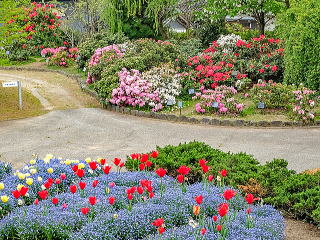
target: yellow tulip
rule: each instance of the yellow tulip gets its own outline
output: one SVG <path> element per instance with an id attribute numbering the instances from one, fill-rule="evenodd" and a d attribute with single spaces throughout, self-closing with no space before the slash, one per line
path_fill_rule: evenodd
<path id="1" fill-rule="evenodd" d="M 24 188 L 24 185 L 22 184 L 18 184 L 17 186 L 17 190 L 20 191 L 23 186 Z"/>
<path id="2" fill-rule="evenodd" d="M 70 159 L 66 159 L 65 163 L 66 165 L 70 165 L 71 164 L 71 160 Z"/>
<path id="3" fill-rule="evenodd" d="M 52 174 L 54 170 L 52 168 L 48 168 L 47 171 L 47 172 L 51 174 L 51 172 Z"/>
<path id="4" fill-rule="evenodd" d="M 106 194 L 109 194 L 110 192 L 110 188 L 108 187 L 107 186 L 105 190 Z"/>
<path id="5" fill-rule="evenodd" d="M 30 159 L 30 164 L 34 165 L 35 163 L 36 165 L 36 160 L 32 159 L 31 161 Z"/>
<path id="6" fill-rule="evenodd" d="M 25 174 L 19 172 L 18 174 L 17 174 L 19 179 L 22 180 L 26 179 L 25 178 Z"/>
<path id="7" fill-rule="evenodd" d="M 43 178 L 42 180 L 42 177 L 39 176 L 37 179 L 38 182 L 42 182 Z"/>
<path id="8" fill-rule="evenodd" d="M 83 163 L 79 163 L 78 166 L 79 169 L 81 169 L 85 168 L 85 164 Z"/>
<path id="9" fill-rule="evenodd" d="M 26 182 L 28 185 L 32 185 L 33 183 L 33 179 L 32 178 L 28 178 L 27 177 Z"/>
<path id="10" fill-rule="evenodd" d="M 32 174 L 36 174 L 37 172 L 37 170 L 35 169 L 30 169 L 30 173 Z"/>
<path id="11" fill-rule="evenodd" d="M 2 196 L 1 197 L 1 201 L 4 203 L 8 202 L 9 198 L 8 196 L 4 195 Z"/>
<path id="12" fill-rule="evenodd" d="M 0 182 L 0 190 L 3 190 L 4 188 L 4 183 Z"/>
<path id="13" fill-rule="evenodd" d="M 86 158 L 85 161 L 86 163 L 90 163 L 91 162 L 91 158 Z"/>
<path id="14" fill-rule="evenodd" d="M 51 159 L 53 158 L 53 155 L 51 154 L 47 154 L 43 160 L 46 164 L 49 164 Z"/>

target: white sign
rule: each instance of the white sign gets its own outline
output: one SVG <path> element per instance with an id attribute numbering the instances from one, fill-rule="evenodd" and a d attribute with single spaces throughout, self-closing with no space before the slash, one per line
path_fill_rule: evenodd
<path id="1" fill-rule="evenodd" d="M 3 82 L 2 85 L 4 87 L 18 87 L 18 82 Z"/>

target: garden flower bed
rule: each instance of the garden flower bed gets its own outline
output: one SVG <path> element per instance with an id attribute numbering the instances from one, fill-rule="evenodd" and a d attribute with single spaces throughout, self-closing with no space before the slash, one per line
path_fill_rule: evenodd
<path id="1" fill-rule="evenodd" d="M 13 173 L 9 166 L 2 164 L 0 171 L 0 239 L 7 239 L 284 239 L 284 221 L 280 213 L 271 206 L 261 204 L 252 194 L 248 194 L 244 197 L 236 190 L 223 184 L 214 185 L 207 181 L 187 185 L 190 168 L 181 165 L 177 170 L 179 174 L 176 179 L 166 175 L 166 170 L 158 169 L 154 172 L 145 171 L 157 156 L 157 152 L 152 152 L 145 160 L 145 168 L 140 167 L 139 171 L 131 172 L 121 172 L 124 163 L 119 159 L 108 161 L 101 159 L 94 161 L 87 159 L 83 161 L 56 159 L 49 155 L 42 160 L 36 159 L 31 161 L 23 168 Z M 117 172 L 110 172 L 111 168 L 110 164 L 117 168 Z M 222 170 L 220 178 L 227 177 Z"/>

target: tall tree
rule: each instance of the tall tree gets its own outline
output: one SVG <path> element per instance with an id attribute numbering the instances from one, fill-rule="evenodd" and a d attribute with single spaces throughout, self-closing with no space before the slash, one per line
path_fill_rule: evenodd
<path id="1" fill-rule="evenodd" d="M 217 18 L 219 19 L 228 15 L 232 16 L 241 15 L 247 15 L 255 18 L 258 24 L 260 34 L 264 34 L 266 24 L 273 19 L 276 14 L 280 12 L 285 8 L 290 6 L 289 0 L 207 0 L 208 4 L 207 9 L 212 12 L 212 18 Z"/>

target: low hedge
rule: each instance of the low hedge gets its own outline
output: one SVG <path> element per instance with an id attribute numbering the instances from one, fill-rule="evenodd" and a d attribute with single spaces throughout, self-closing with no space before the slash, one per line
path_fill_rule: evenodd
<path id="1" fill-rule="evenodd" d="M 204 143 L 194 141 L 176 146 L 168 145 L 164 147 L 157 147 L 158 157 L 151 160 L 153 164 L 148 170 L 153 171 L 159 168 L 163 168 L 167 170 L 169 175 L 175 178 L 178 174 L 176 170 L 180 165 L 185 165 L 191 168 L 190 174 L 188 176 L 188 181 L 192 183 L 196 182 L 209 175 L 222 176 L 217 172 L 223 169 L 227 170 L 227 177 L 223 178 L 226 184 L 240 188 L 243 192 L 252 193 L 263 198 L 265 202 L 269 203 L 292 214 L 298 218 L 307 220 L 314 223 L 320 223 L 320 172 L 312 175 L 302 173 L 298 174 L 294 171 L 287 168 L 288 162 L 282 159 L 275 159 L 262 165 L 252 156 L 245 153 L 226 153 L 219 150 L 215 149 Z M 136 170 L 139 168 L 140 160 L 131 158 L 129 155 L 125 166 L 129 170 Z M 198 161 L 205 158 L 210 169 L 208 173 L 204 176 Z"/>

